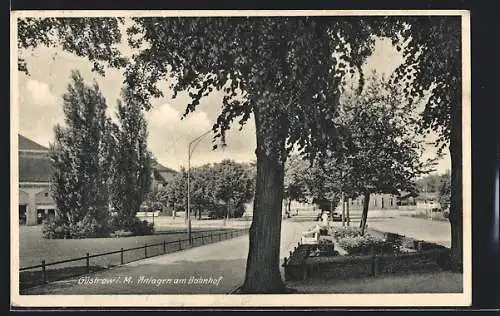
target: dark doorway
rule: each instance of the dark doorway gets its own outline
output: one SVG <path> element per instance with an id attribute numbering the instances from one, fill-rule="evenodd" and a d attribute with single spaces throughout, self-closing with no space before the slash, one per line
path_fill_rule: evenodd
<path id="1" fill-rule="evenodd" d="M 37 224 L 42 224 L 44 219 L 45 219 L 45 210 L 43 209 L 38 209 L 37 212 Z"/>
<path id="2" fill-rule="evenodd" d="M 26 223 L 26 206 L 25 204 L 23 205 L 19 205 L 19 224 L 21 225 L 25 225 Z"/>

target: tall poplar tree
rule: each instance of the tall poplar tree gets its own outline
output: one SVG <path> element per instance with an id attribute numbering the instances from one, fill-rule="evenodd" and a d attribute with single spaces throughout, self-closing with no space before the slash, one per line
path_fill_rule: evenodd
<path id="1" fill-rule="evenodd" d="M 106 102 L 96 83 L 91 86 L 86 85 L 79 72 L 73 71 L 71 77 L 72 82 L 68 86 L 68 91 L 63 95 L 64 103 L 63 107 L 65 119 L 65 126 L 57 125 L 55 129 L 55 141 L 50 147 L 50 155 L 54 168 L 54 173 L 51 180 L 53 197 L 56 203 L 59 215 L 56 221 L 56 225 L 60 234 L 68 238 L 99 237 L 107 236 L 108 232 L 109 202 L 109 180 L 111 165 L 110 121 L 106 117 Z"/>
<path id="2" fill-rule="evenodd" d="M 112 201 L 117 214 L 117 222 L 120 228 L 127 229 L 133 229 L 137 221 L 136 214 L 139 210 L 147 195 L 151 191 L 152 179 L 152 156 L 147 147 L 147 123 L 144 117 L 143 108 L 133 98 L 125 87 L 122 91 L 122 96 L 123 102 L 119 99 L 117 113 L 118 125 L 115 129 L 117 145 L 113 161 L 113 173 L 112 180 L 113 196 Z"/>

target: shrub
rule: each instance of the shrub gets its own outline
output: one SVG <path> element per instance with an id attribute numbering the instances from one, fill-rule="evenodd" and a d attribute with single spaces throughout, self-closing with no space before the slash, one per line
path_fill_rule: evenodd
<path id="1" fill-rule="evenodd" d="M 149 222 L 145 220 L 142 221 L 136 217 L 126 218 L 122 218 L 118 216 L 113 216 L 111 219 L 110 225 L 115 236 L 119 235 L 124 236 L 130 235 L 137 236 L 149 235 L 154 234 L 155 229 L 154 228 L 154 224 Z"/>
<path id="2" fill-rule="evenodd" d="M 88 216 L 85 217 L 81 220 L 75 223 L 68 223 L 59 216 L 55 216 L 45 221 L 42 230 L 42 234 L 43 238 L 52 239 L 61 239 L 66 238 L 71 239 L 92 238 L 109 237 L 110 229 L 107 222 L 100 223 L 95 219 Z"/>
<path id="3" fill-rule="evenodd" d="M 69 231 L 70 231 L 69 227 L 63 220 L 58 217 L 55 217 L 43 222 L 42 234 L 43 238 L 50 239 L 62 239 L 66 237 L 69 237 Z"/>
<path id="4" fill-rule="evenodd" d="M 239 204 L 231 210 L 231 217 L 234 218 L 241 218 L 245 212 L 245 205 L 243 204 Z"/>
<path id="5" fill-rule="evenodd" d="M 347 237 L 356 237 L 361 236 L 361 231 L 359 228 L 351 227 L 337 227 L 339 228 L 335 228 L 331 229 L 330 233 L 333 237 L 337 239 L 341 239 Z"/>
<path id="6" fill-rule="evenodd" d="M 394 243 L 388 242 L 383 239 L 368 234 L 363 236 L 347 236 L 339 240 L 339 246 L 346 250 L 350 254 L 369 254 L 373 252 L 376 253 L 394 253 L 399 251 L 399 248 Z"/>
<path id="7" fill-rule="evenodd" d="M 154 224 L 144 220 L 142 221 L 141 222 L 138 218 L 134 223 L 131 228 L 131 232 L 136 236 L 150 235 L 154 234 L 155 230 L 154 228 Z"/>

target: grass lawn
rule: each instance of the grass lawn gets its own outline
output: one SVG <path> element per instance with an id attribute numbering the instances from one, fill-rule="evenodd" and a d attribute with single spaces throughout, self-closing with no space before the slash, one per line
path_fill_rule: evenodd
<path id="1" fill-rule="evenodd" d="M 462 285 L 463 275 L 459 273 L 454 273 L 446 271 L 416 274 L 394 275 L 355 279 L 343 280 L 309 279 L 311 280 L 287 282 L 287 286 L 296 290 L 300 293 L 313 293 L 317 294 L 330 293 L 348 293 L 352 294 L 371 293 L 462 293 L 463 289 Z"/>
<path id="2" fill-rule="evenodd" d="M 40 264 L 41 260 L 45 260 L 46 263 L 85 256 L 88 251 L 92 255 L 117 250 L 143 246 L 147 244 L 166 242 L 182 239 L 187 239 L 187 234 L 185 229 L 174 228 L 170 229 L 163 229 L 155 235 L 112 238 L 62 239 L 45 239 L 41 237 L 42 225 L 36 226 L 20 226 L 19 235 L 19 253 L 20 267 L 35 265 Z M 212 228 L 208 227 L 198 228 L 193 227 L 193 238 L 199 236 L 202 231 L 204 235 L 208 235 L 212 231 L 224 230 L 220 228 Z M 155 252 L 151 249 L 151 255 Z M 91 261 L 100 259 L 96 258 Z"/>

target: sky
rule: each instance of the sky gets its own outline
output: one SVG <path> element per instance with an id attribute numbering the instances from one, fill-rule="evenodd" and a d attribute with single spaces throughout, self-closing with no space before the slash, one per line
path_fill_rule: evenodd
<path id="1" fill-rule="evenodd" d="M 27 62 L 30 75 L 19 73 L 18 91 L 19 121 L 19 133 L 45 146 L 54 141 L 54 125 L 63 123 L 62 96 L 66 91 L 70 78 L 71 70 L 78 69 L 87 83 L 97 82 L 107 101 L 109 117 L 115 117 L 117 100 L 119 96 L 123 78 L 122 71 L 113 69 L 107 69 L 105 78 L 91 71 L 91 64 L 85 59 L 63 51 L 58 48 L 39 47 L 22 53 Z M 187 166 L 187 154 L 189 141 L 210 130 L 221 108 L 222 93 L 213 93 L 203 99 L 194 113 L 189 114 L 186 119 L 181 120 L 181 116 L 190 98 L 185 94 L 181 93 L 173 100 L 167 90 L 164 98 L 154 100 L 152 109 L 144 114 L 148 124 L 148 146 L 159 162 L 168 167 L 177 170 L 182 166 Z M 210 134 L 206 135 L 197 146 L 192 156 L 191 165 L 196 166 L 228 158 L 241 162 L 254 161 L 256 143 L 253 116 L 240 132 L 236 122 L 232 127 L 226 137 L 227 147 L 212 150 L 212 138 Z M 404 60 L 388 40 L 377 40 L 373 54 L 366 61 L 362 72 L 368 73 L 375 69 L 378 74 L 384 73 L 388 75 Z M 436 172 L 441 173 L 450 168 L 449 154 L 439 160 Z M 435 156 L 435 148 L 428 146 L 423 158 Z"/>

